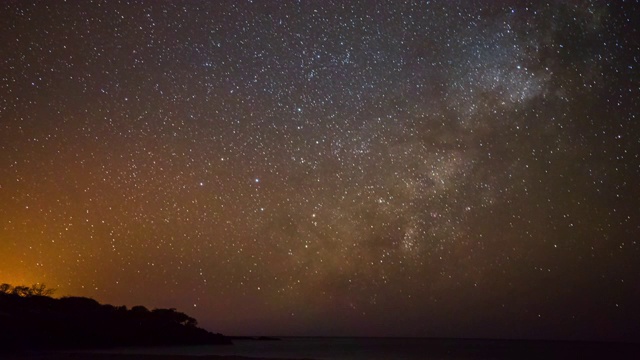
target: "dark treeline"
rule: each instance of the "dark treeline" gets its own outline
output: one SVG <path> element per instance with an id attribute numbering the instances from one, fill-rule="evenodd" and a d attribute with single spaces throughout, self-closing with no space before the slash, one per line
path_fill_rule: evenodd
<path id="1" fill-rule="evenodd" d="M 13 286 L 3 283 L 0 287 L 0 347 L 6 350 L 36 349 L 88 348 L 123 346 L 189 345 L 206 344 L 229 344 L 231 340 L 220 334 L 215 334 L 198 327 L 195 319 L 173 309 L 159 309 L 149 310 L 143 306 L 135 306 L 128 310 L 126 306 L 115 306 L 99 303 L 94 299 L 82 297 L 72 297 L 52 298 L 52 290 L 43 285 L 25 286 Z"/>

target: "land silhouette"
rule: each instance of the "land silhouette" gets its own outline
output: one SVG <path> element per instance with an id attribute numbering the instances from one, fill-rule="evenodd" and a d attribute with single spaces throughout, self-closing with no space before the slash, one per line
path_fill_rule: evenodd
<path id="1" fill-rule="evenodd" d="M 208 345 L 231 344 L 231 340 L 243 341 L 260 340 L 279 340 L 271 337 L 229 337 L 199 328 L 195 319 L 173 308 L 150 310 L 141 305 L 130 308 L 100 303 L 94 299 L 83 297 L 52 297 L 54 290 L 40 283 L 29 287 L 0 284 L 0 358 L 10 360 L 86 360 L 90 359 L 115 360 L 189 360 L 193 357 L 176 355 L 150 355 L 98 352 L 94 350 L 116 347 Z M 425 356 L 441 358 L 472 359 L 602 359 L 606 358 L 625 359 L 640 359 L 640 347 L 636 344 L 584 342 L 480 339 L 422 339 L 419 345 Z M 391 351 L 410 351 L 415 344 L 408 338 L 398 338 L 390 342 L 381 338 L 374 343 L 366 343 L 370 350 L 390 353 L 386 346 L 392 344 Z M 203 360 L 229 360 L 252 359 L 240 356 L 214 356 L 198 357 Z"/>
<path id="2" fill-rule="evenodd" d="M 54 289 L 47 288 L 43 283 L 30 286 L 14 286 L 3 283 L 0 287 L 0 349 L 6 351 L 99 348 L 126 346 L 208 345 L 219 344 L 231 344 L 230 339 L 221 334 L 213 333 L 198 327 L 195 319 L 173 308 L 150 310 L 143 306 L 135 306 L 129 309 L 125 306 L 116 306 L 100 303 L 93 299 L 85 297 L 52 297 Z"/>

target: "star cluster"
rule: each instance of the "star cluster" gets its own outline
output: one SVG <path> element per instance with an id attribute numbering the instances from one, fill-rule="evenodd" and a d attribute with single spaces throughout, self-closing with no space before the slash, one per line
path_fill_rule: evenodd
<path id="1" fill-rule="evenodd" d="M 4 1 L 0 7 L 2 49 L 0 57 L 0 254 L 0 282 L 46 283 L 64 294 L 82 295 L 117 304 L 175 307 L 198 318 L 207 329 L 226 333 L 304 335 L 394 335 L 638 340 L 640 332 L 639 191 L 640 166 L 638 2 L 587 1 L 256 1 L 140 1 Z"/>

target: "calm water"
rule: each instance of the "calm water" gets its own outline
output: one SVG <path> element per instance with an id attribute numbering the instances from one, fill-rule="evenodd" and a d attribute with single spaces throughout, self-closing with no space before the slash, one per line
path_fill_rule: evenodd
<path id="1" fill-rule="evenodd" d="M 407 360 L 420 359 L 449 359 L 449 357 L 437 356 L 426 356 L 425 349 L 429 347 L 426 339 L 371 338 L 299 338 L 291 337 L 276 341 L 265 341 L 235 340 L 232 346 L 204 346 L 182 347 L 149 348 L 118 349 L 111 351 L 121 353 L 153 354 L 190 355 L 235 355 L 239 356 L 301 359 L 334 360 L 352 360 L 403 359 Z"/>
<path id="2" fill-rule="evenodd" d="M 398 359 L 402 360 L 431 359 L 435 360 L 468 359 L 625 359 L 640 359 L 637 345 L 630 347 L 612 344 L 535 342 L 476 340 L 401 338 L 297 338 L 293 337 L 275 341 L 262 341 L 236 340 L 232 346 L 208 346 L 116 349 L 107 352 L 116 353 L 139 354 L 184 355 L 202 356 L 207 355 L 230 355 L 269 358 L 333 360 L 377 360 Z"/>

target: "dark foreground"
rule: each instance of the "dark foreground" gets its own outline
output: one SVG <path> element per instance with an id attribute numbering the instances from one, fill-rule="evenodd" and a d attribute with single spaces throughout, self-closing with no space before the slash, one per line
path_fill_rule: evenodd
<path id="1" fill-rule="evenodd" d="M 94 353 L 67 353 L 61 352 L 57 353 L 53 353 L 30 354 L 18 354 L 10 355 L 1 358 L 8 360 L 195 360 L 282 360 L 284 359 L 264 358 L 266 359 L 238 356 L 192 356 L 170 355 L 152 355 L 130 354 L 116 354 Z M 287 360 L 296 360 L 294 359 L 285 359 Z"/>
<path id="2" fill-rule="evenodd" d="M 247 353 L 239 352 L 234 355 L 225 354 L 215 355 L 206 352 L 207 347 L 202 348 L 203 352 L 193 352 L 188 355 L 180 353 L 181 348 L 168 348 L 174 352 L 159 354 L 151 347 L 146 353 L 139 350 L 120 350 L 111 353 L 82 351 L 76 352 L 35 352 L 0 356 L 0 358 L 10 360 L 192 360 L 227 360 L 290 359 L 366 360 L 403 359 L 407 360 L 428 359 L 448 360 L 453 359 L 495 359 L 499 360 L 516 359 L 640 359 L 640 344 L 538 341 L 441 339 L 335 338 L 290 339 L 286 338 L 273 344 L 257 344 L 263 351 Z M 313 342 L 325 346 L 322 350 L 314 349 Z M 275 347 L 286 351 L 274 352 L 268 347 Z M 240 343 L 231 347 L 244 346 Z"/>
<path id="3" fill-rule="evenodd" d="M 19 354 L 7 355 L 7 357 L 2 356 L 2 359 L 11 360 L 195 360 L 280 360 L 284 359 L 264 358 L 266 359 L 238 356 L 193 356 L 171 355 L 153 355 L 131 354 L 116 354 L 94 353 L 82 353 L 50 352 L 52 353 L 28 354 Z M 287 360 L 296 360 L 294 359 L 285 359 Z"/>

